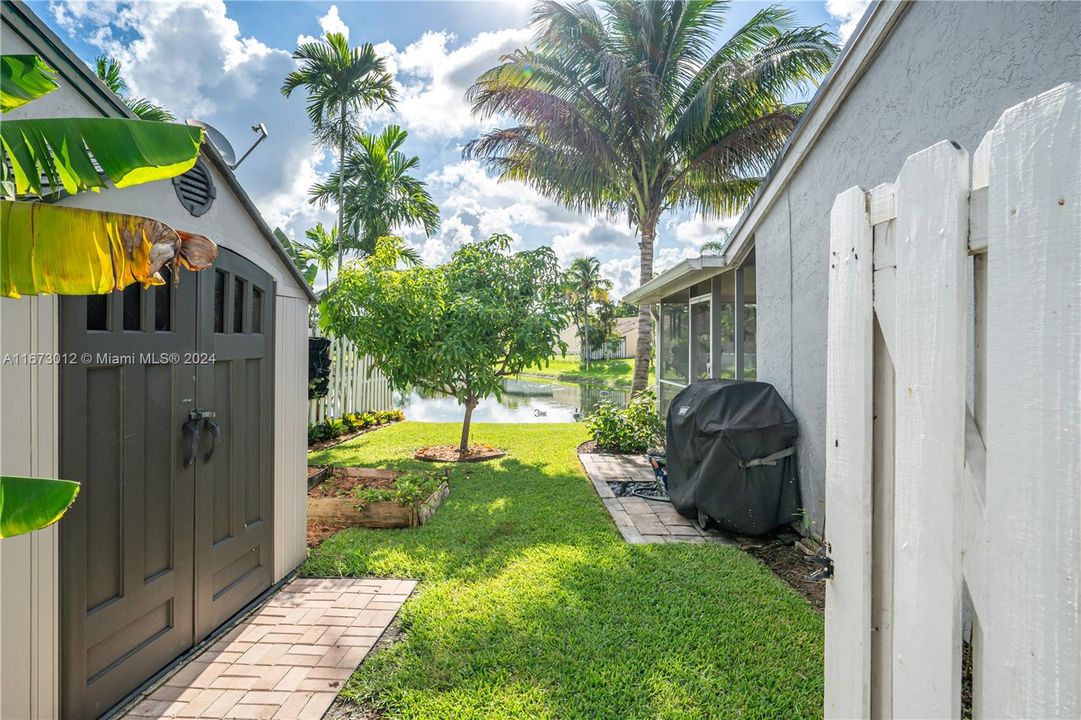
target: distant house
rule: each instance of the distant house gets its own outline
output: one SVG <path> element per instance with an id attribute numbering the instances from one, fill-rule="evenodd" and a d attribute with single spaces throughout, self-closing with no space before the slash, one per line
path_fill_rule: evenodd
<path id="1" fill-rule="evenodd" d="M 883 0 L 870 6 L 757 194 L 736 225 L 722 255 L 687 259 L 629 294 L 626 301 L 659 306 L 656 351 L 658 396 L 663 409 L 687 383 L 704 378 L 759 379 L 773 384 L 792 407 L 800 423 L 799 462 L 803 500 L 813 533 L 820 533 L 824 525 L 828 257 L 830 212 L 836 195 L 853 186 L 871 187 L 894 179 L 907 156 L 946 138 L 973 149 L 1005 109 L 1062 83 L 1081 81 L 1081 12 L 1074 2 L 993 3 L 899 2 Z"/>
<path id="2" fill-rule="evenodd" d="M 623 359 L 633 357 L 638 335 L 638 317 L 633 317 L 615 319 L 614 335 L 619 339 L 602 345 L 594 344 L 592 353 L 593 359 Z M 581 340 L 579 336 L 577 327 L 570 325 L 560 335 L 560 339 L 567 344 L 567 354 L 581 356 Z"/>

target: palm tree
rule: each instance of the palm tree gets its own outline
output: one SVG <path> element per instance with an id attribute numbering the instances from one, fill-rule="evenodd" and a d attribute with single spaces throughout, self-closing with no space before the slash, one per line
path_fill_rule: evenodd
<path id="1" fill-rule="evenodd" d="M 589 333 L 590 307 L 595 303 L 607 302 L 611 282 L 600 276 L 600 264 L 596 257 L 575 258 L 569 266 L 564 278 L 566 293 L 572 309 L 571 314 L 579 335 L 582 341 L 582 350 L 580 360 L 583 367 L 589 367 L 591 349 Z"/>
<path id="2" fill-rule="evenodd" d="M 475 112 L 484 116 L 513 116 L 518 124 L 486 133 L 465 146 L 464 157 L 481 159 L 503 179 L 523 181 L 572 209 L 626 216 L 639 235 L 641 283 L 652 280 L 657 223 L 668 208 L 690 208 L 710 218 L 733 214 L 750 199 L 805 108 L 783 100 L 794 90 L 815 82 L 830 66 L 838 51 L 832 33 L 823 27 L 796 27 L 791 11 L 777 6 L 761 10 L 715 51 L 715 37 L 724 24 L 726 4 L 718 0 L 638 2 L 634 0 L 602 0 L 600 13 L 593 3 L 562 4 L 556 0 L 541 0 L 532 15 L 537 34 L 536 47 L 512 52 L 499 65 L 483 73 L 467 93 Z M 651 334 L 649 310 L 641 306 L 633 391 L 644 389 L 647 379 Z"/>
<path id="3" fill-rule="evenodd" d="M 332 173 L 325 182 L 315 185 L 311 191 L 311 200 L 323 206 L 344 186 L 344 211 L 342 215 L 342 243 L 344 248 L 357 250 L 366 255 L 374 253 L 377 238 L 391 235 L 400 226 L 420 224 L 428 238 L 434 235 L 439 226 L 439 212 L 430 195 L 424 182 L 408 174 L 419 166 L 419 157 L 406 155 L 400 150 L 408 133 L 393 124 L 377 135 L 364 133 L 356 135 L 356 149 L 347 156 L 344 165 L 344 184 L 341 172 Z M 417 260 L 415 252 L 406 247 L 403 252 L 413 261 Z"/>
<path id="4" fill-rule="evenodd" d="M 299 255 L 303 260 L 314 263 L 318 269 L 324 272 L 327 285 L 330 286 L 329 273 L 339 252 L 339 232 L 337 226 L 332 227 L 328 232 L 321 222 L 306 231 L 307 242 L 297 243 L 300 247 Z"/>
<path id="5" fill-rule="evenodd" d="M 391 75 L 387 72 L 384 59 L 378 56 L 372 44 L 368 43 L 352 48 L 342 33 L 327 33 L 324 41 L 305 42 L 293 54 L 294 59 L 300 61 L 300 67 L 287 75 L 281 89 L 282 95 L 289 97 L 294 90 L 304 86 L 308 94 L 307 111 L 318 140 L 325 146 L 335 146 L 338 151 L 338 228 L 345 228 L 344 175 L 340 172 L 345 163 L 348 142 L 358 133 L 357 114 L 362 109 L 393 105 L 396 97 Z M 338 264 L 340 269 L 344 249 L 339 243 Z"/>
<path id="6" fill-rule="evenodd" d="M 161 122 L 175 122 L 175 116 L 164 108 L 144 98 L 136 98 L 128 95 L 128 88 L 121 74 L 122 63 L 115 58 L 100 55 L 95 59 L 95 72 L 99 79 L 115 94 L 120 97 L 126 106 L 140 119 Z"/>

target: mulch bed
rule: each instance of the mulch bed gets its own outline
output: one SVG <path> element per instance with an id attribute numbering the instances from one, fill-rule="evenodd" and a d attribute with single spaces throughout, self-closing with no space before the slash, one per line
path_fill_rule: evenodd
<path id="1" fill-rule="evenodd" d="M 418 460 L 433 462 L 478 462 L 501 458 L 507 455 L 506 451 L 488 445 L 470 445 L 466 454 L 460 454 L 456 446 L 444 445 L 421 448 L 415 453 L 414 458 Z"/>
<path id="2" fill-rule="evenodd" d="M 795 544 L 785 544 L 779 540 L 771 540 L 762 545 L 754 545 L 740 546 L 744 551 L 764 564 L 783 581 L 798 592 L 819 613 L 824 612 L 825 600 L 825 582 L 805 579 L 818 567 L 804 560 L 804 551 Z"/>

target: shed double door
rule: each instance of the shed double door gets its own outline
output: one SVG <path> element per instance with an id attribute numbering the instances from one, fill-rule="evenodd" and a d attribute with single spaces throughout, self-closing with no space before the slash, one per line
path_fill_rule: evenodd
<path id="1" fill-rule="evenodd" d="M 63 716 L 88 719 L 99 716 L 232 616 L 272 583 L 272 357 L 273 279 L 241 256 L 222 249 L 213 267 L 197 274 L 184 273 L 179 286 L 167 285 L 144 291 L 137 286 L 107 296 L 64 298 L 61 305 L 61 387 L 60 453 L 61 476 L 82 482 L 81 495 L 61 524 L 61 679 Z"/>

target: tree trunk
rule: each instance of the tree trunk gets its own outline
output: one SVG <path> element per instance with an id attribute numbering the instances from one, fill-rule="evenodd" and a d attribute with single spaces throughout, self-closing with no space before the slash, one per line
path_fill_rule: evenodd
<path id="1" fill-rule="evenodd" d="M 585 369 L 589 369 L 591 362 L 590 353 L 589 332 L 588 321 L 589 323 L 588 312 L 588 305 L 585 312 L 584 337 L 584 352 L 583 356 Z"/>
<path id="2" fill-rule="evenodd" d="M 638 332 L 635 357 L 635 366 L 632 383 L 632 396 L 646 389 L 650 362 L 651 328 L 650 310 L 648 305 L 639 305 Z M 648 218 L 640 227 L 640 285 L 644 285 L 653 278 L 654 249 L 656 222 L 655 218 Z"/>
<path id="3" fill-rule="evenodd" d="M 344 165 L 346 146 L 347 115 L 344 106 L 341 115 L 339 158 L 338 208 L 338 270 L 340 271 L 343 260 L 344 248 Z"/>
<path id="4" fill-rule="evenodd" d="M 472 413 L 478 403 L 476 398 L 470 397 L 466 403 L 466 411 L 463 424 L 459 448 L 459 454 L 462 455 L 468 452 L 471 420 Z"/>

